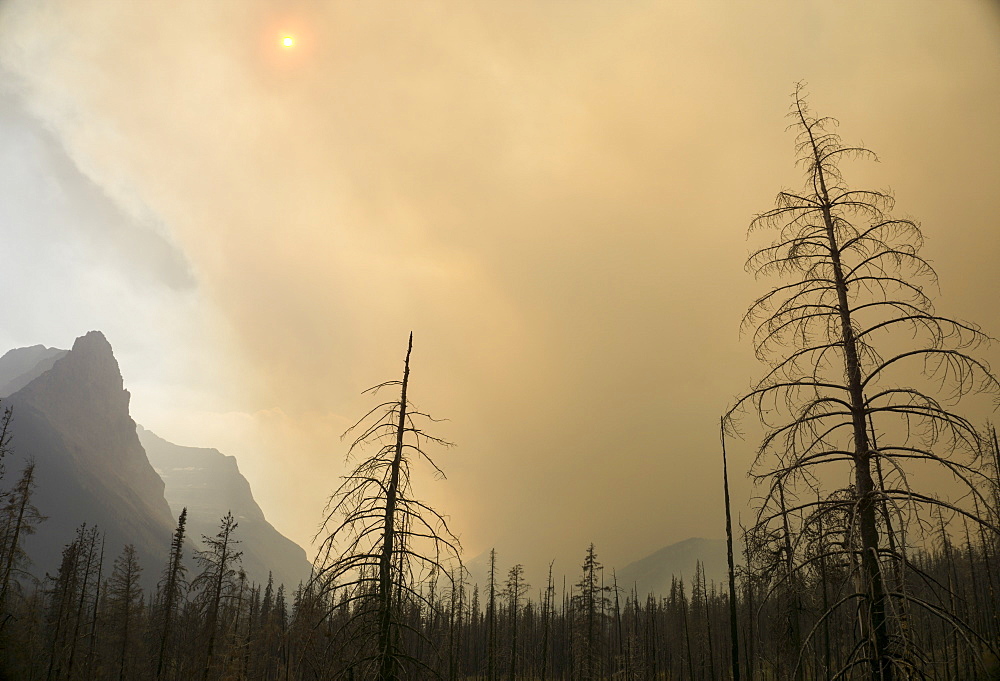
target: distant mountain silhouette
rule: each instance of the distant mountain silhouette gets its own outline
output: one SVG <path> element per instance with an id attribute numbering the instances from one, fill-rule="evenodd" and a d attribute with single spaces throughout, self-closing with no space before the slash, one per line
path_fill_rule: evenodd
<path id="1" fill-rule="evenodd" d="M 702 561 L 707 583 L 715 582 L 720 589 L 728 590 L 728 564 L 725 541 L 716 539 L 691 538 L 664 547 L 651 554 L 620 569 L 613 570 L 613 566 L 604 564 L 604 583 L 610 587 L 615 574 L 619 588 L 628 593 L 636 588 L 640 597 L 653 593 L 659 595 L 669 595 L 672 577 L 683 578 L 689 594 L 698 561 Z M 490 554 L 488 550 L 464 562 L 469 584 L 479 584 L 481 593 L 488 592 L 489 559 Z M 557 584 L 561 584 L 563 575 L 567 577 L 569 584 L 574 584 L 579 580 L 581 571 L 578 565 L 567 570 L 557 564 L 554 575 Z M 499 555 L 496 567 L 495 581 L 497 588 L 502 590 L 507 578 L 510 561 Z M 535 575 L 534 585 L 544 584 L 544 578 L 538 577 L 547 574 L 548 566 L 528 566 L 529 573 Z M 739 565 L 741 547 L 736 547 L 736 561 Z M 603 564 L 599 546 L 596 553 Z"/>
<path id="2" fill-rule="evenodd" d="M 0 398 L 3 398 L 19 390 L 53 366 L 55 361 L 66 355 L 68 351 L 54 348 L 47 348 L 41 344 L 29 347 L 12 349 L 0 357 Z"/>
<path id="3" fill-rule="evenodd" d="M 233 459 L 214 450 L 180 447 L 136 426 L 129 413 L 130 399 L 110 344 L 100 332 L 93 331 L 76 340 L 71 351 L 40 346 L 14 349 L 0 357 L 0 394 L 4 406 L 12 407 L 13 461 L 7 461 L 7 486 L 13 483 L 27 458 L 35 458 L 37 488 L 32 502 L 47 519 L 23 545 L 32 563 L 30 570 L 39 577 L 57 572 L 62 550 L 73 538 L 81 522 L 106 533 L 105 563 L 108 568 L 127 542 L 135 545 L 143 572 L 143 588 L 154 589 L 166 561 L 170 538 L 182 506 L 188 506 L 186 561 L 194 572 L 193 554 L 203 535 L 215 536 L 221 517 L 231 509 L 239 522 L 236 537 L 242 541 L 244 566 L 251 580 L 264 583 L 271 569 L 276 583 L 284 583 L 289 596 L 297 584 L 309 577 L 310 566 L 303 550 L 269 525 Z M 152 457 L 168 483 L 154 468 Z"/>
<path id="4" fill-rule="evenodd" d="M 108 567 L 126 543 L 134 543 L 144 570 L 143 581 L 147 589 L 154 585 L 167 554 L 171 532 L 175 520 L 164 497 L 164 483 L 149 464 L 129 413 L 130 394 L 123 388 L 123 379 L 109 343 L 100 332 L 92 331 L 76 341 L 71 351 L 56 358 L 56 352 L 39 346 L 5 354 L 9 367 L 34 355 L 40 363 L 21 372 L 18 376 L 36 375 L 26 385 L 7 397 L 3 403 L 13 408 L 12 430 L 14 455 L 21 462 L 30 457 L 35 458 L 37 487 L 33 501 L 41 513 L 49 518 L 34 535 L 26 539 L 25 546 L 36 574 L 56 573 L 62 548 L 73 540 L 75 528 L 84 522 L 106 533 L 105 557 Z M 8 465 L 8 475 L 14 477 L 21 464 Z M 48 370 L 43 366 L 54 358 Z"/>
<path id="5" fill-rule="evenodd" d="M 488 550 L 468 560 L 463 560 L 463 566 L 466 571 L 466 578 L 470 585 L 478 584 L 481 591 L 489 585 L 490 550 Z M 495 578 L 495 583 L 498 589 L 503 584 L 507 574 L 506 571 L 511 566 L 506 566 L 498 560 L 496 567 Z"/>
<path id="6" fill-rule="evenodd" d="M 213 449 L 178 446 L 139 426 L 138 435 L 151 463 L 165 482 L 165 494 L 175 517 L 185 506 L 188 510 L 187 534 L 192 546 L 200 544 L 202 535 L 212 537 L 218 532 L 220 520 L 230 509 L 239 524 L 234 536 L 241 541 L 238 549 L 243 551 L 242 563 L 250 581 L 266 583 L 269 571 L 273 572 L 275 584 L 284 583 L 289 596 L 299 582 L 309 580 L 311 566 L 303 549 L 280 533 L 268 522 L 253 496 L 249 483 L 240 472 L 235 458 Z"/>
<path id="7" fill-rule="evenodd" d="M 702 561 L 707 583 L 714 581 L 724 590 L 728 590 L 728 562 L 725 540 L 717 539 L 691 538 L 667 546 L 617 571 L 618 587 L 631 591 L 635 586 L 640 596 L 650 593 L 668 595 L 673 577 L 683 577 L 688 593 L 695 574 L 697 561 Z M 605 574 L 605 580 L 609 580 L 609 575 Z"/>

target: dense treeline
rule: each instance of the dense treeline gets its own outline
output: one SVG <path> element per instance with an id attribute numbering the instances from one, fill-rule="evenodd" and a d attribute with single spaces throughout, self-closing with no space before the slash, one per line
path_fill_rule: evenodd
<path id="1" fill-rule="evenodd" d="M 116 679 L 239 679 L 276 681 L 339 678 L 352 657 L 348 620 L 365 604 L 301 585 L 287 599 L 283 585 L 248 583 L 239 570 L 232 529 L 224 520 L 218 543 L 202 554 L 204 571 L 182 587 L 170 613 L 165 578 L 156 594 L 141 593 L 136 584 L 140 569 L 129 546 L 113 562 L 101 557 L 101 533 L 83 527 L 66 551 L 58 574 L 8 608 L 13 625 L 4 629 L 3 661 L 8 678 L 29 680 Z M 429 671 L 418 678 L 467 679 L 581 679 L 694 679 L 706 681 L 731 678 L 728 595 L 721 585 L 705 581 L 700 568 L 690 583 L 675 579 L 668 594 L 641 594 L 603 570 L 591 545 L 575 578 L 530 589 L 523 581 L 523 568 L 517 564 L 491 586 L 469 585 L 457 576 L 424 584 L 424 606 L 403 613 L 407 639 L 399 644 L 422 658 Z M 737 607 L 744 679 L 830 679 L 855 646 L 857 621 L 843 614 L 820 620 L 828 605 L 843 596 L 842 568 L 828 564 L 795 589 L 777 593 L 774 572 L 739 569 Z M 954 608 L 984 635 L 985 642 L 971 648 L 941 627 L 937 618 L 914 610 L 906 623 L 919 647 L 927 679 L 992 679 L 998 672 L 995 658 L 975 659 L 1000 635 L 996 536 L 984 545 L 970 535 L 957 542 L 944 534 L 930 551 L 913 553 L 912 560 L 929 579 L 910 585 L 916 595 L 942 608 Z M 793 629 L 806 633 L 800 649 L 794 646 Z M 163 566 L 166 579 L 173 565 Z"/>

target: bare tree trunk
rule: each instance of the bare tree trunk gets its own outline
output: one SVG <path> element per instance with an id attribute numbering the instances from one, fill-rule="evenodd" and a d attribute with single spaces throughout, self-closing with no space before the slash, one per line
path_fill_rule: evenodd
<path id="1" fill-rule="evenodd" d="M 34 487 L 34 462 L 29 462 L 22 473 L 22 476 L 14 491 L 18 498 L 17 503 L 18 513 L 13 525 L 11 538 L 5 542 L 4 549 L 6 556 L 0 588 L 0 610 L 5 606 L 15 560 L 19 549 L 22 531 L 25 525 L 25 517 L 30 506 L 30 500 Z M 6 446 L 7 430 L 11 412 L 9 408 L 5 413 L 0 432 L 0 446 Z M 7 618 L 0 622 L 0 631 L 6 623 Z"/>
<path id="2" fill-rule="evenodd" d="M 755 673 L 755 631 L 754 624 L 755 612 L 752 574 L 750 570 L 751 563 L 750 558 L 750 548 L 746 530 L 743 528 L 744 554 L 746 565 L 746 603 L 745 607 L 747 627 L 746 634 L 746 656 L 748 677 L 749 681 L 754 681 Z"/>
<path id="3" fill-rule="evenodd" d="M 495 667 L 496 621 L 495 596 L 496 592 L 495 577 L 495 566 L 496 562 L 495 549 L 491 549 L 490 558 L 490 563 L 489 586 L 490 592 L 487 609 L 487 681 L 495 681 L 496 676 Z"/>
<path id="4" fill-rule="evenodd" d="M 546 681 L 548 668 L 550 619 L 552 619 L 552 614 L 554 594 L 554 588 L 552 575 L 553 563 L 550 563 L 542 612 L 543 626 L 540 681 Z"/>
<path id="5" fill-rule="evenodd" d="M 101 586 L 101 582 L 103 570 L 103 561 L 105 542 L 105 535 L 102 534 L 102 542 L 100 556 L 98 564 L 97 586 L 95 593 L 89 639 L 89 645 L 85 668 L 87 672 L 87 677 L 91 676 L 96 639 L 98 614 L 98 608 L 100 600 Z"/>
<path id="6" fill-rule="evenodd" d="M 520 563 L 510 569 L 508 584 L 508 589 L 510 598 L 511 640 L 509 662 L 509 681 L 515 681 L 517 669 L 518 645 L 518 618 L 519 604 L 522 588 L 527 588 L 523 581 L 523 567 Z"/>
<path id="7" fill-rule="evenodd" d="M 723 472 L 726 524 L 729 595 L 728 599 L 730 619 L 731 671 L 733 681 L 740 681 L 739 641 L 737 611 L 735 570 L 731 511 L 727 461 L 725 443 L 725 428 L 724 419 L 720 419 L 720 435 L 723 464 Z"/>
<path id="8" fill-rule="evenodd" d="M 86 542 L 86 562 L 81 590 L 75 620 L 67 672 L 67 678 L 71 678 L 75 660 L 81 622 L 83 615 L 86 593 L 96 549 L 96 528 L 91 530 L 89 540 L 81 527 L 80 540 L 82 549 L 83 543 Z"/>
<path id="9" fill-rule="evenodd" d="M 863 588 L 867 602 L 871 626 L 873 653 L 871 664 L 871 677 L 873 681 L 893 681 L 893 670 L 889 647 L 889 635 L 885 609 L 885 594 L 879 559 L 879 536 L 876 521 L 876 496 L 871 470 L 872 452 L 867 433 L 866 409 L 858 348 L 851 316 L 848 289 L 840 257 L 840 245 L 837 239 L 828 190 L 818 147 L 810 129 L 808 129 L 815 159 L 819 194 L 823 202 L 822 211 L 833 269 L 834 284 L 836 289 L 841 327 L 841 335 L 854 435 L 853 459 L 862 553 L 862 566 L 865 577 Z"/>
<path id="10" fill-rule="evenodd" d="M 615 615 L 618 643 L 618 655 L 620 661 L 624 661 L 625 669 L 625 678 L 630 680 L 631 676 L 628 658 L 625 653 L 622 626 L 622 622 L 619 596 L 616 573 L 613 570 L 613 586 L 615 594 Z"/>
<path id="11" fill-rule="evenodd" d="M 702 563 L 701 577 L 702 583 L 702 589 L 705 605 L 708 655 L 710 674 L 710 678 L 714 680 L 716 677 L 714 661 L 714 651 L 711 622 L 712 618 L 709 606 L 710 604 L 709 595 L 707 589 L 707 582 L 704 571 L 704 564 Z"/>
<path id="12" fill-rule="evenodd" d="M 210 540 L 211 551 L 208 559 L 216 562 L 210 563 L 209 570 L 216 570 L 208 573 L 211 580 L 209 584 L 210 592 L 208 605 L 209 609 L 206 625 L 208 632 L 207 649 L 202 674 L 202 681 L 207 681 L 210 671 L 217 635 L 219 614 L 223 592 L 227 587 L 227 582 L 229 578 L 230 564 L 239 559 L 241 552 L 235 552 L 233 545 L 239 541 L 233 539 L 232 534 L 238 524 L 229 512 L 222 520 L 219 533 L 215 539 Z"/>
<path id="13" fill-rule="evenodd" d="M 56 587 L 58 596 L 58 607 L 50 652 L 50 657 L 46 677 L 47 681 L 51 681 L 54 676 L 58 677 L 60 671 L 62 654 L 59 645 L 60 639 L 65 637 L 64 615 L 75 584 L 79 547 L 78 542 L 74 542 L 64 550 Z"/>
<path id="14" fill-rule="evenodd" d="M 156 678 L 158 681 L 161 677 L 165 656 L 167 643 L 170 633 L 173 618 L 174 604 L 176 597 L 183 566 L 181 561 L 186 522 L 187 511 L 185 506 L 178 518 L 178 524 L 173 537 L 168 564 L 167 580 L 164 588 L 163 609 L 164 623 L 159 648 L 156 672 Z"/>
<path id="15" fill-rule="evenodd" d="M 824 676 L 829 681 L 832 667 L 830 631 L 829 596 L 828 592 L 829 584 L 829 577 L 827 573 L 826 557 L 827 549 L 825 529 L 822 514 L 818 520 L 819 526 L 818 530 L 820 539 L 819 554 L 820 552 L 819 564 L 821 588 L 823 627 L 823 658 Z"/>
<path id="16" fill-rule="evenodd" d="M 694 678 L 693 655 L 691 643 L 689 620 L 688 615 L 687 601 L 682 591 L 680 596 L 685 638 L 688 667 L 688 678 L 692 679 Z"/>
<path id="17" fill-rule="evenodd" d="M 789 596 L 789 620 L 791 632 L 791 647 L 797 657 L 801 652 L 800 603 L 798 590 L 795 580 L 795 575 L 793 549 L 791 541 L 791 531 L 788 519 L 789 513 L 787 509 L 784 491 L 784 484 L 781 480 L 777 481 L 783 532 L 782 538 L 785 557 L 786 586 Z M 792 663 L 795 670 L 794 677 L 797 681 L 802 679 L 802 671 L 801 666 L 796 658 Z"/>
<path id="18" fill-rule="evenodd" d="M 379 565 L 379 622 L 378 641 L 379 659 L 377 677 L 380 681 L 397 681 L 397 662 L 392 639 L 392 559 L 394 552 L 396 500 L 399 483 L 400 468 L 402 461 L 404 436 L 406 429 L 407 392 L 409 373 L 409 361 L 412 348 L 412 332 L 410 332 L 404 367 L 396 437 L 395 453 L 391 466 L 390 480 L 386 495 L 386 505 L 384 521 L 384 532 Z"/>
<path id="19" fill-rule="evenodd" d="M 939 527 L 946 577 L 945 582 L 951 610 L 955 614 L 955 591 L 956 585 L 953 576 L 953 561 L 950 538 L 947 533 L 944 521 L 943 512 L 939 507 L 938 512 Z M 952 636 L 945 636 L 946 651 L 950 648 L 951 652 L 946 655 L 954 663 L 951 672 L 952 678 L 959 678 L 959 649 L 957 628 L 952 627 Z"/>

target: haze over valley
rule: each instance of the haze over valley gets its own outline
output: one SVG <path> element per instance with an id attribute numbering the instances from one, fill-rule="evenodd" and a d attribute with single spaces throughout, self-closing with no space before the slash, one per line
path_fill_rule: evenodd
<path id="1" fill-rule="evenodd" d="M 0 679 L 175 681 L 446 678 L 450 681 L 992 679 L 1000 668 L 1000 442 L 996 436 L 1000 324 L 1000 4 L 995 0 L 720 3 L 701 0 L 366 3 L 258 0 L 156 3 L 85 0 L 0 0 L 0 292 Z"/>

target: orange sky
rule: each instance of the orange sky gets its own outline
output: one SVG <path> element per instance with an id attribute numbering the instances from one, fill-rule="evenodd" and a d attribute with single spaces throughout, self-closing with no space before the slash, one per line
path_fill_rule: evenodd
<path id="1" fill-rule="evenodd" d="M 921 220 L 942 285 L 939 308 L 999 334 L 998 281 L 1000 191 L 1000 11 L 988 2 L 566 2 L 171 2 L 8 0 L 0 6 L 0 96 L 4 98 L 3 237 L 21 255 L 2 283 L 27 291 L 13 306 L 0 337 L 6 347 L 39 343 L 64 347 L 92 327 L 104 329 L 119 356 L 136 420 L 167 439 L 235 454 L 270 520 L 287 535 L 306 545 L 343 468 L 342 430 L 371 406 L 361 390 L 399 375 L 408 330 L 414 330 L 413 395 L 457 447 L 438 454 L 449 481 L 417 480 L 417 491 L 451 517 L 470 557 L 497 545 L 502 562 L 577 564 L 592 540 L 606 563 L 621 566 L 675 540 L 723 534 L 717 439 L 717 416 L 760 372 L 738 322 L 761 285 L 743 271 L 748 220 L 771 205 L 777 190 L 801 183 L 784 117 L 795 81 L 806 79 L 815 111 L 840 118 L 844 138 L 874 148 L 883 162 L 847 168 L 848 182 L 893 188 L 899 213 Z M 745 499 L 750 444 L 732 444 L 735 493 Z M 297 37 L 293 50 L 278 44 L 285 34 Z"/>

